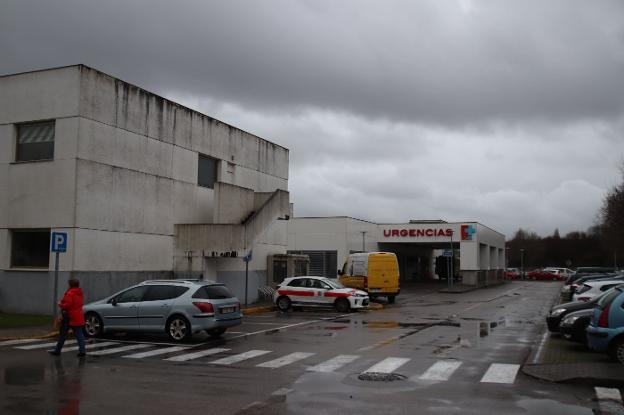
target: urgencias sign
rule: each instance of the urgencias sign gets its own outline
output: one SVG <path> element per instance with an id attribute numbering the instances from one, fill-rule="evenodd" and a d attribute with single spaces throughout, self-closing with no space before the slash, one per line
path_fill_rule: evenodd
<path id="1" fill-rule="evenodd" d="M 449 228 L 445 229 L 435 229 L 429 228 L 427 229 L 384 229 L 383 232 L 384 237 L 440 237 L 442 236 L 447 237 L 451 237 L 453 234 L 453 230 Z"/>

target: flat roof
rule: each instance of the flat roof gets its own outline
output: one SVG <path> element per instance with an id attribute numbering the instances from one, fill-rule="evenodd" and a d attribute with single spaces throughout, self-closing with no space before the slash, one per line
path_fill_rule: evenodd
<path id="1" fill-rule="evenodd" d="M 281 148 L 289 152 L 289 149 L 283 146 L 249 132 L 240 128 L 208 115 L 172 100 L 150 91 L 146 89 L 109 74 L 105 72 L 85 64 L 80 63 L 78 64 L 73 64 L 61 66 L 38 69 L 7 74 L 0 74 L 0 78 L 23 75 L 32 73 L 49 71 L 70 68 L 76 67 L 89 69 L 134 87 L 146 93 L 157 97 L 192 112 L 199 114 L 207 118 L 217 121 L 230 127 L 239 130 L 256 138 Z"/>

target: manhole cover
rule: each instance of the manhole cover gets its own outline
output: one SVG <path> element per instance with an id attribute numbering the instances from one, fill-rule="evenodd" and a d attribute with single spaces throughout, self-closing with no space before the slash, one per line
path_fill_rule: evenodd
<path id="1" fill-rule="evenodd" d="M 358 375 L 358 379 L 364 381 L 377 381 L 388 382 L 399 381 L 407 379 L 407 377 L 403 375 L 395 373 L 389 373 L 369 372 L 365 372 Z"/>

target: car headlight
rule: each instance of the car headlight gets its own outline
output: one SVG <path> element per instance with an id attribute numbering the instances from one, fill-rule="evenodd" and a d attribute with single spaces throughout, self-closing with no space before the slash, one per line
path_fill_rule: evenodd
<path id="1" fill-rule="evenodd" d="M 567 310 L 563 308 L 559 308 L 551 311 L 551 316 L 555 317 L 559 316 L 565 312 Z"/>
<path id="2" fill-rule="evenodd" d="M 564 318 L 561 324 L 562 325 L 570 325 L 574 324 L 575 321 L 580 317 L 576 316 L 570 316 L 572 317 L 568 317 Z"/>

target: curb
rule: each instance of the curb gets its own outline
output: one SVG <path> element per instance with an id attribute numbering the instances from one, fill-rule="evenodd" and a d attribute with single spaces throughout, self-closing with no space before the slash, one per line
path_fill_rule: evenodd
<path id="1" fill-rule="evenodd" d="M 262 313 L 267 312 L 274 311 L 276 310 L 276 306 L 270 305 L 272 306 L 267 306 L 251 307 L 242 309 L 243 316 L 244 315 L 249 315 Z"/>
<path id="2" fill-rule="evenodd" d="M 16 336 L 0 337 L 0 341 L 18 340 L 33 339 L 46 339 L 54 337 L 58 335 L 58 331 L 53 331 L 42 335 L 34 336 Z"/>

